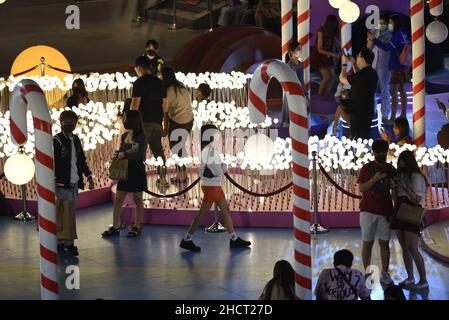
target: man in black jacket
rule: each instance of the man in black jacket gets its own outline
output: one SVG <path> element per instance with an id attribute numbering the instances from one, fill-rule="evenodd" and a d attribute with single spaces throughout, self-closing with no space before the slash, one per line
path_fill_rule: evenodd
<path id="1" fill-rule="evenodd" d="M 75 213 L 78 189 L 84 189 L 83 175 L 88 178 L 89 186 L 90 190 L 94 189 L 94 183 L 92 174 L 86 162 L 86 158 L 79 137 L 73 134 L 78 120 L 77 115 L 72 111 L 63 111 L 60 116 L 60 122 L 62 131 L 53 137 L 55 167 L 56 197 L 57 228 L 58 250 L 66 249 L 67 253 L 73 256 L 78 256 L 78 250 L 73 241 L 77 239 Z"/>

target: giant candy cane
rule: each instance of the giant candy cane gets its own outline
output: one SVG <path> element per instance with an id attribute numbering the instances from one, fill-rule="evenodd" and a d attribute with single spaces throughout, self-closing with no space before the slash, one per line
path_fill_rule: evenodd
<path id="1" fill-rule="evenodd" d="M 20 146 L 25 144 L 27 140 L 27 109 L 29 108 L 32 113 L 35 132 L 35 138 L 36 180 L 38 200 L 40 259 L 41 283 L 41 298 L 45 300 L 58 298 L 58 278 L 57 255 L 56 223 L 55 202 L 55 185 L 54 164 L 52 130 L 51 119 L 49 112 L 47 103 L 43 92 L 37 83 L 32 80 L 26 79 L 19 82 L 15 87 L 12 93 L 10 107 L 10 125 L 11 135 L 13 143 Z"/>
<path id="2" fill-rule="evenodd" d="M 417 147 L 422 147 L 425 143 L 425 46 L 424 23 L 424 4 L 423 0 L 411 0 L 411 7 L 410 11 L 411 15 L 412 45 L 412 56 L 413 63 L 412 67 L 413 89 L 413 124 L 414 142 Z"/>
<path id="3" fill-rule="evenodd" d="M 430 0 L 429 5 L 429 7 L 431 15 L 436 16 L 440 16 L 443 12 L 443 0 Z"/>
<path id="4" fill-rule="evenodd" d="M 298 43 L 300 43 L 302 47 L 303 55 L 307 58 L 302 62 L 302 66 L 304 71 L 304 89 L 308 97 L 310 98 L 310 91 L 311 87 L 310 78 L 310 41 L 309 37 L 310 31 L 310 0 L 297 0 L 297 25 Z"/>
<path id="5" fill-rule="evenodd" d="M 286 55 L 288 51 L 289 44 L 293 41 L 293 10 L 292 6 L 293 0 L 281 0 L 281 30 L 282 52 L 282 57 L 283 61 L 286 61 Z"/>
<path id="6" fill-rule="evenodd" d="M 286 94 L 289 109 L 290 121 L 290 134 L 292 145 L 293 204 L 294 222 L 294 232 L 295 240 L 294 249 L 295 265 L 295 290 L 297 298 L 305 300 L 311 300 L 311 260 L 310 237 L 309 170 L 308 147 L 308 139 L 309 135 L 308 128 L 307 103 L 303 90 L 294 71 L 290 67 L 278 60 L 268 60 L 258 67 L 251 80 L 248 101 L 249 114 L 251 122 L 260 123 L 265 120 L 267 113 L 266 97 L 269 80 L 274 77 L 278 80 Z"/>

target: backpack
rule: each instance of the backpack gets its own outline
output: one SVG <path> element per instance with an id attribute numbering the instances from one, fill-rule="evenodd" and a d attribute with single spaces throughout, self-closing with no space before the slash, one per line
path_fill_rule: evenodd
<path id="1" fill-rule="evenodd" d="M 412 66 L 412 45 L 410 41 L 405 37 L 404 33 L 401 32 L 403 38 L 403 42 L 404 46 L 401 52 L 398 57 L 398 60 L 401 65 L 408 68 Z M 393 44 L 391 45 L 396 48 Z"/>

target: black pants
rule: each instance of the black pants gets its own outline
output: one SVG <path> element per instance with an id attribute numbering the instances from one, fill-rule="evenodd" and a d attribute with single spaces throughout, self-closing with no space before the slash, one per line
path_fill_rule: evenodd
<path id="1" fill-rule="evenodd" d="M 143 17 L 141 18 L 146 18 L 146 8 L 147 0 L 138 0 L 137 7 L 137 12 L 138 16 Z"/>
<path id="2" fill-rule="evenodd" d="M 163 167 L 158 167 L 158 171 L 159 175 L 165 175 L 165 163 L 166 159 L 164 153 L 161 140 L 162 138 L 162 125 L 157 123 L 148 123 L 144 122 L 144 133 L 146 137 L 149 146 L 152 153 L 155 158 L 161 157 L 164 163 Z"/>
<path id="3" fill-rule="evenodd" d="M 365 119 L 358 117 L 356 114 L 352 113 L 350 115 L 350 126 L 351 138 L 353 139 L 357 139 L 359 138 L 364 139 L 368 139 L 371 137 L 370 136 L 372 117 Z"/>
<path id="4" fill-rule="evenodd" d="M 187 156 L 186 145 L 188 136 L 189 136 L 193 126 L 194 121 L 193 120 L 185 124 L 180 124 L 170 120 L 169 123 L 169 136 L 170 148 L 172 149 L 176 146 L 177 150 L 179 148 L 177 153 L 180 158 Z M 187 167 L 183 166 L 181 167 L 177 166 L 177 171 L 185 171 Z"/>

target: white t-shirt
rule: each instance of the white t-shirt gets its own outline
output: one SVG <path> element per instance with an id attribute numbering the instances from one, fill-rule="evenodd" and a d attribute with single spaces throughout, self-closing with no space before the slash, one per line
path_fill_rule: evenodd
<path id="1" fill-rule="evenodd" d="M 70 138 L 71 142 L 71 164 L 70 183 L 73 184 L 77 184 L 79 180 L 77 165 L 76 151 L 73 137 Z"/>
<path id="2" fill-rule="evenodd" d="M 218 150 L 214 148 L 209 143 L 202 151 L 202 155 L 200 169 L 201 180 L 202 186 L 221 186 L 221 181 L 222 177 L 227 170 L 226 165 L 222 163 Z M 212 172 L 215 177 L 211 178 L 204 177 L 204 170 L 207 163 L 207 166 Z"/>

